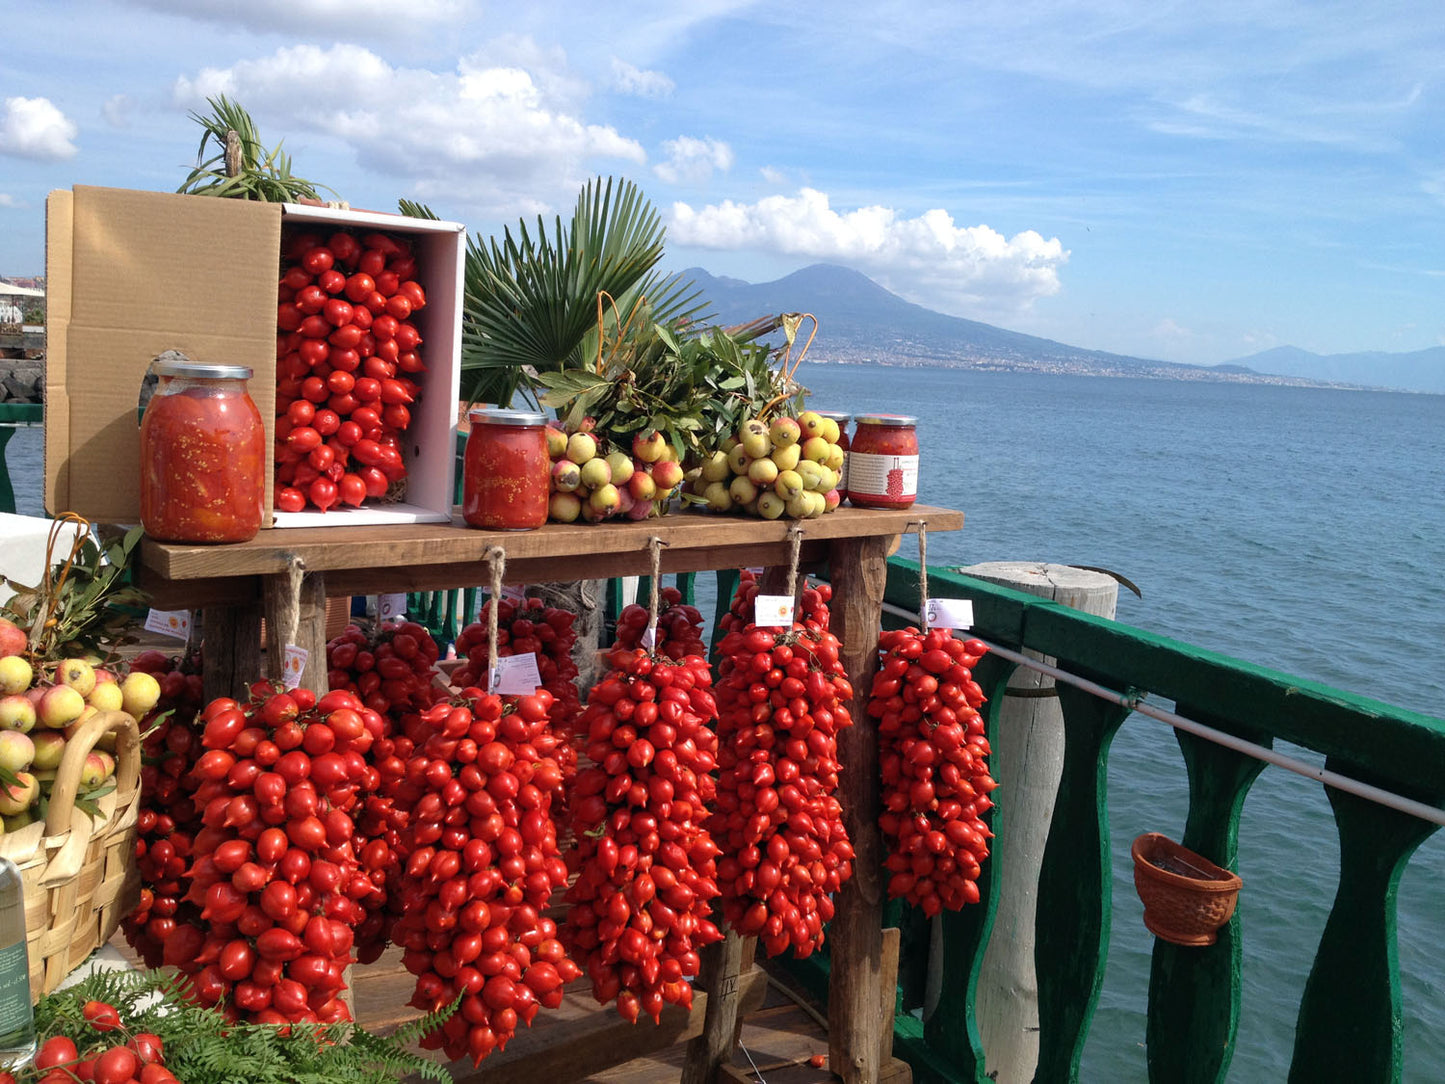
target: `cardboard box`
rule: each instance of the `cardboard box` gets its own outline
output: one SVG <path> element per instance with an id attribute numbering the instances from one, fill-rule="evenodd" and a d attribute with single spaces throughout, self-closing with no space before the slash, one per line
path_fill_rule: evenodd
<path id="1" fill-rule="evenodd" d="M 410 235 L 429 304 L 414 318 L 423 338 L 422 353 L 428 368 L 402 451 L 408 467 L 407 502 L 313 512 L 272 514 L 272 481 L 267 475 L 267 527 L 449 521 L 453 507 L 456 418 L 460 381 L 460 328 L 465 226 L 387 214 L 80 186 L 51 193 L 47 201 L 48 346 L 46 363 L 45 506 L 52 511 L 73 511 L 97 522 L 139 522 L 139 431 L 137 409 L 142 380 L 153 357 L 174 348 L 199 361 L 250 366 L 255 374 L 248 387 L 272 437 L 275 409 L 276 302 L 283 228 L 307 223 L 329 231 L 343 226 Z"/>

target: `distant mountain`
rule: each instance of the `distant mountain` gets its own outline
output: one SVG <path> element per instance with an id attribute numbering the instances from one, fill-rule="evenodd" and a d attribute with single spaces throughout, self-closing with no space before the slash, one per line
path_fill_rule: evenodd
<path id="1" fill-rule="evenodd" d="M 1435 347 L 1408 353 L 1367 352 L 1321 355 L 1292 346 L 1283 346 L 1238 359 L 1234 364 L 1265 372 L 1296 376 L 1306 376 L 1320 380 L 1415 391 L 1445 393 L 1445 347 Z"/>
<path id="2" fill-rule="evenodd" d="M 906 301 L 856 271 L 836 265 L 815 264 L 772 282 L 755 284 L 712 275 L 698 267 L 680 272 L 702 290 L 721 325 L 741 324 L 773 313 L 807 311 L 819 317 L 820 333 L 809 358 L 821 362 L 873 362 L 896 365 L 942 365 L 994 370 L 1283 383 L 1313 383 L 1302 377 L 1275 378 L 1235 366 L 1201 367 L 1085 349 L 967 319 L 945 315 Z"/>

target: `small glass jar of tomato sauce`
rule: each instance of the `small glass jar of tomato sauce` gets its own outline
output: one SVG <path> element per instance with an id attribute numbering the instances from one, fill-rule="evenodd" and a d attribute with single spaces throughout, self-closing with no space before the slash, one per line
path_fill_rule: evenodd
<path id="1" fill-rule="evenodd" d="M 494 530 L 527 530 L 544 526 L 548 515 L 551 464 L 547 449 L 544 414 L 499 408 L 475 408 L 469 411 L 470 429 L 465 448 L 463 468 L 463 517 L 470 526 Z"/>
<path id="2" fill-rule="evenodd" d="M 250 367 L 167 360 L 152 363 L 158 383 L 142 417 L 140 433 L 140 497 L 142 525 L 147 534 L 159 541 L 185 543 L 229 543 L 246 541 L 257 534 L 263 521 L 265 480 L 270 461 L 262 418 L 245 387 L 252 374 Z"/>
<path id="3" fill-rule="evenodd" d="M 885 414 L 866 414 L 856 416 L 857 425 L 849 451 L 848 495 L 850 503 L 857 508 L 906 509 L 916 503 L 919 454 L 915 417 Z"/>
<path id="4" fill-rule="evenodd" d="M 848 494 L 848 461 L 850 450 L 850 442 L 848 429 L 852 419 L 852 414 L 845 412 L 819 410 L 815 412 L 827 419 L 831 419 L 838 427 L 838 438 L 835 444 L 841 448 L 844 454 L 842 467 L 840 468 L 837 489 L 840 499 L 846 499 Z"/>

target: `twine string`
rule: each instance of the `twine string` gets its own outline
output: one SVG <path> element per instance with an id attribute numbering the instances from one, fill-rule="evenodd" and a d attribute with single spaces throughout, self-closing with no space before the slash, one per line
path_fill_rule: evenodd
<path id="1" fill-rule="evenodd" d="M 928 620 L 928 604 L 927 531 L 926 521 L 920 521 L 916 524 L 918 538 L 919 560 L 919 584 L 920 624 L 921 630 L 926 633 L 929 629 Z"/>
<path id="2" fill-rule="evenodd" d="M 489 581 L 490 597 L 488 607 L 487 632 L 488 638 L 488 692 L 492 692 L 499 658 L 498 648 L 499 620 L 498 612 L 501 598 L 505 566 L 505 550 L 499 546 L 488 546 L 483 555 L 489 565 L 490 575 Z"/>
<path id="3" fill-rule="evenodd" d="M 650 590 L 648 632 L 651 643 L 649 650 L 655 650 L 660 606 L 660 588 L 661 567 L 660 562 L 661 550 L 667 543 L 657 536 L 651 536 L 649 540 L 650 562 Z"/>
<path id="4" fill-rule="evenodd" d="M 279 645 L 283 654 L 286 647 L 294 644 L 299 626 L 299 620 L 301 604 L 301 590 L 304 577 L 305 566 L 299 555 L 288 554 L 286 560 L 289 591 L 284 615 L 283 642 Z"/>
<path id="5" fill-rule="evenodd" d="M 798 606 L 798 577 L 800 561 L 801 546 L 803 535 L 801 524 L 794 522 L 788 528 L 789 552 L 788 574 L 786 592 L 792 601 L 794 617 L 796 618 Z"/>

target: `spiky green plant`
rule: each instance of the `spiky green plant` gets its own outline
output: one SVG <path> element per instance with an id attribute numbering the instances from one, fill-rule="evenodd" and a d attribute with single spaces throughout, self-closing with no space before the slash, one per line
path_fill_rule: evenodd
<path id="1" fill-rule="evenodd" d="M 291 157 L 283 152 L 281 142 L 271 151 L 264 147 L 253 119 L 242 106 L 223 95 L 206 99 L 211 109 L 210 116 L 193 112 L 189 115 L 202 129 L 196 164 L 177 191 L 181 193 L 270 202 L 294 202 L 300 198 L 320 199 L 319 188 L 336 194 L 330 189 L 292 174 Z M 208 148 L 215 152 L 207 159 Z"/>

